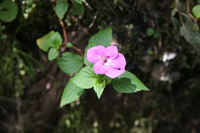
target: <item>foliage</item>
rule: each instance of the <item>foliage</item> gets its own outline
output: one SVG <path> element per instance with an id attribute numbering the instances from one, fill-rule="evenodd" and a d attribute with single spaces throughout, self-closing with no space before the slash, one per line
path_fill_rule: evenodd
<path id="1" fill-rule="evenodd" d="M 16 3 L 11 0 L 6 0 L 1 3 L 0 4 L 0 20 L 7 22 L 13 21 L 16 17 L 18 12 L 18 7 Z"/>
<path id="2" fill-rule="evenodd" d="M 61 102 L 61 107 L 66 104 L 70 103 L 79 98 L 85 89 L 89 89 L 93 88 L 96 93 L 98 98 L 100 98 L 107 84 L 111 83 L 116 90 L 121 93 L 131 93 L 143 90 L 148 90 L 141 82 L 136 76 L 129 72 L 125 72 L 125 73 L 118 77 L 113 79 L 108 77 L 103 74 L 98 74 L 94 73 L 93 68 L 93 63 L 89 62 L 86 57 L 88 49 L 97 46 L 101 45 L 105 47 L 110 46 L 112 39 L 112 27 L 107 28 L 102 30 L 97 33 L 90 38 L 87 46 L 85 49 L 85 54 L 80 53 L 81 56 L 70 52 L 66 52 L 62 53 L 61 58 L 56 58 L 58 57 L 60 48 L 65 46 L 74 48 L 73 44 L 72 44 L 66 40 L 66 36 L 64 36 L 64 40 L 62 44 L 61 35 L 57 32 L 52 31 L 47 34 L 41 38 L 37 40 L 37 44 L 39 48 L 45 51 L 49 49 L 48 54 L 48 59 L 50 60 L 57 59 L 57 63 L 61 70 L 68 74 L 76 74 L 67 84 L 62 95 Z M 68 8 L 68 5 L 66 1 L 58 1 L 55 8 L 56 15 L 58 16 L 61 22 Z M 73 13 L 76 14 L 83 15 L 84 10 L 82 5 L 80 7 L 81 1 L 76 1 L 73 5 Z M 86 65 L 83 69 L 82 67 L 84 62 L 85 66 Z M 60 26 L 63 26 L 62 22 Z M 65 33 L 65 30 L 62 32 Z M 77 10 L 80 9 L 80 11 Z"/>
<path id="3" fill-rule="evenodd" d="M 64 15 L 68 8 L 68 3 L 65 1 L 61 0 L 57 2 L 55 9 L 56 14 L 61 20 L 64 16 Z"/>
<path id="4" fill-rule="evenodd" d="M 149 36 L 153 36 L 156 40 L 159 36 L 158 35 L 158 33 L 156 33 L 154 29 L 150 28 L 148 28 L 146 32 L 146 34 Z"/>
<path id="5" fill-rule="evenodd" d="M 197 19 L 200 17 L 200 5 L 197 5 L 193 7 L 192 11 L 194 15 Z"/>
<path id="6" fill-rule="evenodd" d="M 61 70 L 67 74 L 73 74 L 79 71 L 83 65 L 83 58 L 80 56 L 76 54 L 69 52 L 65 52 L 61 58 L 57 58 L 57 63 Z"/>
<path id="7" fill-rule="evenodd" d="M 111 132 L 115 133 L 122 132 L 189 132 L 195 129 L 199 125 L 194 125 L 196 116 L 198 109 L 194 110 L 194 106 L 199 105 L 198 92 L 199 81 L 198 83 L 199 62 L 198 57 L 193 49 L 175 31 L 172 26 L 168 17 L 165 13 L 169 12 L 169 6 L 172 1 L 159 2 L 149 1 L 142 3 L 142 1 L 113 1 L 109 1 L 103 4 L 104 1 L 84 1 L 84 5 L 79 3 L 79 7 L 75 6 L 77 1 L 67 1 L 68 5 L 67 14 L 66 13 L 60 18 L 55 15 L 51 9 L 50 1 L 34 1 L 37 8 L 31 13 L 29 18 L 26 18 L 19 21 L 19 17 L 12 23 L 8 23 L 0 22 L 1 28 L 6 24 L 6 31 L 1 32 L 0 38 L 2 38 L 1 47 L 1 74 L 0 94 L 14 94 L 8 99 L 9 101 L 0 100 L 1 116 L 1 124 L 9 126 L 9 130 L 16 130 L 9 125 L 9 119 L 13 125 L 19 125 L 19 130 L 23 128 L 19 123 L 18 118 L 23 118 L 24 128 L 32 129 L 28 127 L 34 124 L 32 132 L 45 125 L 46 129 L 54 130 L 56 133 L 67 132 Z M 89 62 L 86 57 L 86 53 L 90 47 L 96 47 L 95 40 L 91 39 L 88 43 L 87 50 L 85 47 L 83 57 L 78 49 L 74 53 L 74 47 L 79 45 L 66 41 L 64 33 L 62 35 L 57 19 L 62 19 L 69 29 L 68 23 L 84 28 L 93 34 L 99 29 L 112 25 L 104 34 L 111 32 L 104 37 L 111 36 L 111 40 L 117 38 L 118 48 L 126 57 L 128 64 L 126 70 L 131 70 L 134 74 L 127 71 L 118 77 L 113 79 L 108 77 L 103 74 L 97 74 L 93 72 L 93 63 Z M 48 52 L 49 59 L 54 61 L 49 62 L 47 68 L 54 63 L 65 73 L 73 76 L 64 87 L 58 87 L 60 82 L 67 82 L 61 75 L 58 80 L 53 77 L 53 81 L 56 85 L 48 90 L 41 86 L 36 89 L 36 94 L 30 94 L 30 87 L 25 87 L 33 84 L 27 84 L 27 73 L 35 72 L 43 77 L 36 78 L 37 82 L 44 81 L 43 75 L 52 80 L 48 72 L 39 71 L 31 64 L 33 56 L 42 57 L 45 52 Z M 191 18 L 187 18 L 188 14 L 185 11 L 185 16 L 176 11 L 174 16 L 180 25 L 181 33 L 190 43 L 194 42 L 198 45 L 198 25 L 193 22 Z M 156 81 L 152 77 L 154 70 L 164 70 L 154 68 L 158 63 L 162 64 L 162 57 L 163 51 L 174 51 L 177 55 L 175 59 L 166 62 L 164 68 L 168 68 L 165 76 L 161 71 L 162 77 L 166 76 L 170 77 L 164 81 Z M 44 100 L 46 95 L 50 94 L 52 88 L 56 88 L 57 91 L 64 89 L 61 100 L 60 106 L 68 105 L 62 108 L 58 108 L 58 104 L 53 104 L 54 98 Z M 135 79 L 135 75 L 139 76 L 145 83 L 148 87 L 152 88 L 151 92 L 140 92 L 132 94 L 119 94 L 122 93 L 128 93 L 137 92 L 137 87 L 141 87 L 140 90 L 147 89 L 140 86 L 141 82 L 134 83 Z M 36 39 L 52 30 L 52 35 L 48 36 L 42 45 L 38 43 L 44 52 L 38 51 L 37 47 L 33 47 Z M 45 101 L 49 101 L 52 100 L 50 105 L 53 109 L 53 115 L 46 112 L 40 108 L 42 105 L 48 106 Z M 18 35 L 18 39 L 22 38 L 27 40 L 26 46 L 31 47 L 30 50 L 26 49 L 23 44 L 12 38 L 13 34 Z M 181 74 L 181 80 L 170 80 L 172 70 Z M 85 83 L 79 84 L 83 80 L 92 81 L 91 88 L 85 89 L 81 88 Z M 12 33 L 18 30 L 12 27 L 19 27 L 23 23 L 23 34 Z M 88 6 L 83 14 L 76 10 L 82 7 Z M 41 115 L 49 121 L 49 123 L 40 120 L 36 117 Z M 22 8 L 18 0 L 16 2 L 20 11 L 18 15 L 21 16 Z M 26 93 L 21 97 L 22 101 L 17 96 L 21 95 L 25 89 Z M 155 14 L 163 14 L 158 20 Z M 23 108 L 17 114 L 15 108 Z M 64 118 L 62 122 L 56 120 L 62 116 Z M 65 125 L 64 127 L 57 129 L 57 125 Z M 49 5 L 48 11 L 42 4 Z M 159 34 L 158 39 L 153 35 L 158 32 Z M 43 95 L 38 91 L 40 88 L 44 91 Z M 56 6 L 56 1 L 51 1 L 51 4 Z M 149 26 L 152 32 L 148 35 Z M 154 10 L 158 4 L 158 12 Z M 12 104 L 12 108 L 7 108 L 9 104 Z M 69 34 L 71 30 L 77 27 L 70 27 Z M 50 52 L 52 48 L 56 53 Z M 182 24 L 179 19 L 183 18 Z M 98 98 L 94 97 L 96 92 Z M 45 13 L 45 17 L 40 16 Z M 36 55 L 31 55 L 32 51 Z M 143 71 L 145 67 L 149 69 Z M 94 76 L 92 80 L 88 78 Z M 182 13 L 186 10 L 181 9 Z M 5 40 L 5 34 L 8 35 Z M 63 53 L 64 49 L 68 51 Z M 59 92 L 57 96 L 61 97 Z M 8 119 L 2 119 L 7 116 Z M 54 119 L 48 119 L 49 116 Z M 13 110 L 16 114 L 11 113 Z M 19 116 L 21 111 L 22 117 Z M 188 21 L 190 25 L 186 25 Z M 85 75 L 89 77 L 85 79 Z M 92 9 L 87 8 L 91 6 Z M 87 83 L 84 87 L 89 85 Z M 10 90 L 11 87 L 15 89 Z M 16 87 L 18 92 L 16 94 Z M 106 47 L 110 46 L 109 43 Z"/>
<path id="8" fill-rule="evenodd" d="M 42 50 L 46 52 L 48 51 L 48 50 L 51 46 L 51 39 L 48 38 L 50 38 L 56 33 L 54 31 L 50 31 L 50 32 L 41 38 L 40 38 L 36 40 L 37 42 L 38 47 Z"/>
<path id="9" fill-rule="evenodd" d="M 176 6 L 174 10 L 172 10 L 171 14 L 171 18 L 173 23 L 178 30 L 178 26 L 180 30 L 180 33 L 198 52 L 200 52 L 199 29 L 198 23 L 200 14 L 200 5 L 195 5 L 192 9 L 193 16 L 190 12 L 190 4 L 189 2 L 185 4 L 184 4 L 180 1 L 176 1 Z M 179 18 L 176 17 L 177 14 L 179 14 Z M 186 8 L 186 12 L 184 12 L 185 10 L 185 6 Z"/>
<path id="10" fill-rule="evenodd" d="M 72 102 L 77 99 L 81 95 L 84 90 L 84 89 L 88 89 L 93 88 L 96 93 L 98 98 L 100 98 L 106 85 L 107 84 L 112 83 L 113 86 L 118 92 L 123 93 L 131 93 L 143 90 L 148 90 L 141 82 L 136 76 L 129 72 L 128 71 L 116 78 L 112 79 L 103 75 L 99 75 L 95 73 L 92 69 L 93 65 L 89 62 L 87 61 L 86 54 L 88 49 L 92 47 L 100 45 L 109 46 L 111 42 L 112 38 L 112 31 L 111 27 L 109 27 L 105 29 L 100 31 L 94 35 L 90 38 L 89 43 L 85 50 L 84 62 L 86 66 L 79 71 L 78 70 L 82 67 L 83 63 L 83 59 L 81 56 L 68 52 L 62 53 L 62 57 L 61 58 L 57 58 L 57 63 L 61 70 L 68 74 L 72 74 L 78 72 L 68 83 L 70 85 L 66 85 L 66 86 L 62 95 L 61 102 L 61 106 Z M 60 46 L 61 45 L 60 36 L 57 32 L 49 38 L 55 38 L 52 40 L 59 40 L 57 41 L 52 41 L 51 40 L 52 44 L 51 46 Z M 49 59 L 55 59 L 58 55 L 58 53 L 54 53 L 54 50 L 52 53 L 52 47 L 49 51 L 49 54 L 53 56 Z M 56 49 L 60 47 L 56 47 L 55 51 Z M 46 38 L 46 35 L 43 37 Z M 47 42 L 47 46 L 49 45 Z M 54 35 L 56 34 L 57 36 Z M 71 88 L 76 88 L 74 89 Z"/>

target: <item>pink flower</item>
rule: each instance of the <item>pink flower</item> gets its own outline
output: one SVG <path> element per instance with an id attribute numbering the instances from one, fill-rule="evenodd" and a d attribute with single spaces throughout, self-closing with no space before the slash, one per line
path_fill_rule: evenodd
<path id="1" fill-rule="evenodd" d="M 104 74 L 111 78 L 115 78 L 125 72 L 125 69 L 126 61 L 124 57 L 121 53 L 118 53 L 118 48 L 115 46 L 110 46 L 106 48 L 104 46 L 100 45 L 98 46 L 93 47 L 89 49 L 88 48 L 87 55 L 87 60 L 90 62 L 94 63 L 93 69 L 95 73 L 100 74 Z"/>

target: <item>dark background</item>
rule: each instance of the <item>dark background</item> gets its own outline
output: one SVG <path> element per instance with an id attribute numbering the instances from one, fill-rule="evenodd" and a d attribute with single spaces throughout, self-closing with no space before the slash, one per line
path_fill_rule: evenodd
<path id="1" fill-rule="evenodd" d="M 19 7 L 17 18 L 13 21 L 8 23 L 0 22 L 0 68 L 0 132 L 3 133 L 196 133 L 200 132 L 200 78 L 199 74 L 200 68 L 200 62 L 198 52 L 179 32 L 180 25 L 174 26 L 172 22 L 171 13 L 175 6 L 174 0 L 125 0 L 113 0 L 109 1 L 87 0 L 88 6 L 85 2 L 85 12 L 83 16 L 72 15 L 70 1 L 68 11 L 63 19 L 67 27 L 68 40 L 76 46 L 82 49 L 86 46 L 91 35 L 108 26 L 112 26 L 114 41 L 119 44 L 119 51 L 125 55 L 127 62 L 126 69 L 134 73 L 151 91 L 143 91 L 131 94 L 121 94 L 115 91 L 111 86 L 107 86 L 100 100 L 98 100 L 96 95 L 93 90 L 86 90 L 82 96 L 76 101 L 61 108 L 59 106 L 60 99 L 62 92 L 70 77 L 62 72 L 58 67 L 55 61 L 48 61 L 46 53 L 40 50 L 36 44 L 36 40 L 52 30 L 58 31 L 62 35 L 62 29 L 56 16 L 51 4 L 56 4 L 48 0 L 31 0 L 24 3 L 21 1 L 16 1 Z M 163 56 L 172 53 L 177 55 L 172 59 L 167 61 L 163 61 Z M 28 18 L 22 16 L 28 11 Z M 178 13 L 173 16 L 178 19 L 180 19 Z M 192 8 L 196 3 L 191 3 Z M 66 49 L 73 52 L 77 52 L 70 49 Z M 184 6 L 184 1 L 180 1 Z"/>

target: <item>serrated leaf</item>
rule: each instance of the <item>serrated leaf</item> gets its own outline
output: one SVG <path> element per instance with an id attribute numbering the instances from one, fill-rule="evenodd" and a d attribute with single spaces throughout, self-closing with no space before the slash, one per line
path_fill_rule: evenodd
<path id="1" fill-rule="evenodd" d="M 0 4 L 0 20 L 7 22 L 11 22 L 12 21 L 16 18 L 18 11 L 18 7 L 16 3 L 10 0 L 6 0 L 1 3 Z"/>
<path id="2" fill-rule="evenodd" d="M 74 15 L 81 15 L 82 16 L 84 14 L 85 10 L 84 5 L 76 2 L 73 2 L 73 6 L 72 13 Z"/>
<path id="3" fill-rule="evenodd" d="M 73 0 L 80 4 L 82 4 L 82 0 Z"/>
<path id="4" fill-rule="evenodd" d="M 85 65 L 92 67 L 93 65 L 93 63 L 92 63 L 87 60 L 87 55 L 86 57 L 87 53 L 87 50 L 92 47 L 96 46 L 93 42 L 89 42 L 87 47 L 85 48 L 84 61 Z"/>
<path id="5" fill-rule="evenodd" d="M 92 36 L 89 41 L 90 42 L 94 43 L 96 46 L 101 45 L 105 46 L 106 47 L 110 46 L 112 41 L 112 28 L 110 27 L 107 28 L 102 30 Z"/>
<path id="6" fill-rule="evenodd" d="M 87 50 L 92 47 L 99 46 L 97 45 L 102 45 L 106 47 L 110 46 L 112 39 L 112 28 L 110 27 L 107 28 L 102 30 L 95 34 L 91 37 L 87 46 L 85 49 L 84 59 L 84 63 L 88 66 L 92 67 L 93 65 L 93 63 L 89 62 L 86 57 L 87 53 Z"/>
<path id="7" fill-rule="evenodd" d="M 149 90 L 135 75 L 127 71 L 125 72 L 116 78 L 111 81 L 112 85 L 113 85 L 114 89 L 121 93 L 131 93 L 143 90 L 147 91 Z"/>
<path id="8" fill-rule="evenodd" d="M 56 14 L 61 20 L 64 16 L 64 15 L 66 12 L 68 8 L 68 3 L 65 1 L 61 0 L 57 2 L 55 9 Z"/>
<path id="9" fill-rule="evenodd" d="M 200 5 L 197 5 L 193 7 L 192 12 L 197 19 L 200 17 Z"/>
<path id="10" fill-rule="evenodd" d="M 69 52 L 65 52 L 67 53 L 63 53 L 62 58 L 57 58 L 57 63 L 60 69 L 64 72 L 68 74 L 72 74 L 77 72 L 82 68 L 83 64 L 83 58 L 80 56 L 76 54 Z"/>
<path id="11" fill-rule="evenodd" d="M 46 52 L 48 51 L 48 50 L 51 46 L 51 39 L 50 41 L 51 36 L 53 36 L 55 32 L 53 31 L 51 31 L 42 37 L 36 40 L 38 47 L 42 50 Z"/>
<path id="12" fill-rule="evenodd" d="M 131 83 L 136 85 L 136 91 L 145 90 L 145 91 L 149 91 L 149 89 L 139 80 L 141 79 L 139 79 L 132 73 L 128 71 L 125 71 L 124 73 L 119 76 L 119 78 L 128 77 L 131 79 Z"/>
<path id="13" fill-rule="evenodd" d="M 200 51 L 200 35 L 199 31 L 196 31 L 193 29 L 194 23 L 191 19 L 187 14 L 182 13 L 184 20 L 185 20 L 183 24 L 180 29 L 180 34 L 185 38 L 187 42 L 191 44 L 199 53 Z"/>
<path id="14" fill-rule="evenodd" d="M 136 85 L 131 83 L 131 80 L 128 78 L 124 78 L 126 77 L 122 78 L 116 78 L 112 80 L 112 84 L 115 90 L 116 90 L 121 93 L 129 93 L 136 92 Z"/>
<path id="15" fill-rule="evenodd" d="M 94 82 L 94 90 L 97 95 L 97 96 L 100 100 L 100 98 L 103 92 L 106 85 L 106 81 L 103 79 L 96 79 Z"/>
<path id="16" fill-rule="evenodd" d="M 54 48 L 50 48 L 49 52 L 48 53 L 48 59 L 51 60 L 56 59 L 54 58 L 58 57 L 59 53 L 59 50 Z"/>
<path id="17" fill-rule="evenodd" d="M 70 80 L 64 89 L 63 93 L 62 94 L 60 105 L 60 107 L 61 107 L 74 101 L 80 97 L 84 91 L 85 90 L 81 88 L 72 83 L 71 80 Z"/>
<path id="18" fill-rule="evenodd" d="M 93 72 L 92 68 L 88 67 L 84 67 L 86 68 L 83 68 L 71 79 L 73 83 L 80 87 L 85 89 L 89 89 L 93 87 L 95 79 L 97 78 L 97 75 Z"/>
<path id="19" fill-rule="evenodd" d="M 59 49 L 62 43 L 62 39 L 60 34 L 57 32 L 56 32 L 51 36 L 50 41 L 51 39 L 51 46 L 57 49 Z"/>

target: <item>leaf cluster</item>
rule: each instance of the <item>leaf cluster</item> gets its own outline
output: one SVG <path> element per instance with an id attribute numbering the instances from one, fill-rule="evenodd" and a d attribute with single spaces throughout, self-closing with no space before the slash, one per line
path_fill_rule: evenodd
<path id="1" fill-rule="evenodd" d="M 147 91 L 148 89 L 135 75 L 127 71 L 119 76 L 119 77 L 112 79 L 104 75 L 94 73 L 93 68 L 92 70 L 93 64 L 87 61 L 86 56 L 81 60 L 81 56 L 76 55 L 72 56 L 71 57 L 69 52 L 67 52 L 63 57 L 59 59 L 60 58 L 57 59 L 59 67 L 66 73 L 74 72 L 78 72 L 75 76 L 71 78 L 69 82 L 66 86 L 62 95 L 61 102 L 61 107 L 67 104 L 72 102 L 81 96 L 84 90 L 93 88 L 93 89 L 97 95 L 98 98 L 100 98 L 107 84 L 112 84 L 115 90 L 121 93 L 131 93 L 143 90 Z M 91 37 L 89 41 L 88 45 L 85 49 L 85 56 L 86 54 L 88 49 L 95 46 L 102 45 L 106 47 L 109 46 L 112 40 L 112 31 L 111 27 L 109 27 L 105 29 L 100 31 Z M 83 68 L 81 68 L 83 65 L 83 61 L 86 66 Z M 71 68 L 73 67 L 74 69 Z"/>
<path id="2" fill-rule="evenodd" d="M 89 40 L 87 47 L 85 48 L 84 55 L 80 54 L 80 55 L 69 52 L 60 53 L 60 49 L 61 47 L 65 46 L 70 48 L 74 48 L 73 44 L 65 41 L 67 40 L 62 41 L 61 35 L 57 32 L 51 31 L 47 34 L 41 38 L 37 39 L 37 43 L 38 47 L 44 51 L 48 52 L 48 59 L 51 60 L 55 59 L 60 69 L 67 74 L 75 74 L 70 80 L 65 87 L 62 96 L 60 105 L 61 107 L 74 101 L 80 97 L 83 93 L 85 89 L 93 89 L 97 95 L 98 98 L 100 98 L 107 84 L 112 84 L 115 90 L 121 93 L 131 93 L 143 90 L 149 90 L 136 76 L 131 73 L 127 71 L 120 75 L 119 77 L 112 79 L 104 75 L 94 73 L 93 69 L 93 63 L 89 62 L 86 57 L 88 49 L 95 46 L 102 45 L 106 47 L 110 46 L 112 39 L 112 28 L 108 27 L 100 31 L 92 36 Z M 56 3 L 55 10 L 56 14 L 61 21 L 65 14 L 68 9 L 68 2 L 61 0 Z M 81 6 L 82 2 L 81 0 L 76 0 L 73 3 L 73 13 L 78 15 L 82 15 L 84 10 L 83 6 Z"/>

